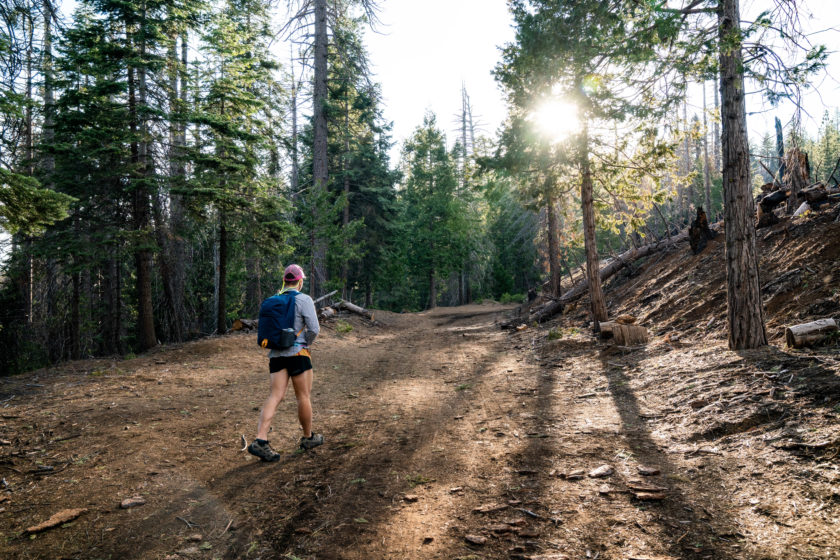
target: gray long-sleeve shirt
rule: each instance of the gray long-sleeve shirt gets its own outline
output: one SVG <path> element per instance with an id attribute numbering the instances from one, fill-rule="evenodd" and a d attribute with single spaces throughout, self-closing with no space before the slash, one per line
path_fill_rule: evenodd
<path id="1" fill-rule="evenodd" d="M 294 345 L 284 350 L 269 350 L 268 358 L 279 357 L 288 357 L 293 356 L 298 353 L 301 349 L 306 348 L 313 343 L 320 330 L 316 309 L 313 301 L 311 297 L 305 294 L 297 292 L 295 296 L 295 310 L 294 331 L 300 333 L 297 338 Z"/>

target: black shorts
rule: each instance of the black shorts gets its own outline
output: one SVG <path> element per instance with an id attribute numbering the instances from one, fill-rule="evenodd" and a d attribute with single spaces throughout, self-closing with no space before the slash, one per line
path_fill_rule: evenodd
<path id="1" fill-rule="evenodd" d="M 293 377 L 312 369 L 311 357 L 298 355 L 299 356 L 281 357 L 272 357 L 269 361 L 269 368 L 271 374 L 285 369 L 290 377 Z"/>

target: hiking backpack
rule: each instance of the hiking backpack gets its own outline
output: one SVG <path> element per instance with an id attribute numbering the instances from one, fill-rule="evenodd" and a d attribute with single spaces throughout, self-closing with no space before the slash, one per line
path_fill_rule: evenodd
<path id="1" fill-rule="evenodd" d="M 295 297 L 298 292 L 292 290 L 267 298 L 261 305 L 258 326 L 258 344 L 264 348 L 279 350 L 284 350 L 294 345 L 297 335 L 294 330 L 295 310 Z"/>

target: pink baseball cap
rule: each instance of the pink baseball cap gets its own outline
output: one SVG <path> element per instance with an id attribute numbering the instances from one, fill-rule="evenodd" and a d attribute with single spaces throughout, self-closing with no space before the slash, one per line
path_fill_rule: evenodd
<path id="1" fill-rule="evenodd" d="M 291 264 L 285 268 L 284 275 L 284 281 L 289 282 L 296 282 L 300 280 L 306 278 L 302 268 L 296 264 Z"/>

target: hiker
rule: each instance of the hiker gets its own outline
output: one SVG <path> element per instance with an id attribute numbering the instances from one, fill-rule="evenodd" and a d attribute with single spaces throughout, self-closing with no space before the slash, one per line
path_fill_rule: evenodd
<path id="1" fill-rule="evenodd" d="M 265 461 L 277 461 L 281 455 L 271 449 L 268 440 L 270 425 L 278 406 L 285 396 L 290 379 L 294 388 L 298 411 L 298 416 L 303 432 L 299 445 L 300 449 L 307 450 L 321 445 L 324 440 L 323 435 L 312 433 L 312 411 L 310 397 L 313 380 L 313 372 L 309 347 L 314 341 L 320 330 L 314 303 L 310 296 L 300 293 L 305 276 L 302 268 L 294 263 L 285 268 L 282 288 L 276 297 L 286 294 L 294 298 L 294 341 L 292 345 L 282 350 L 274 349 L 269 350 L 270 393 L 264 404 L 260 414 L 256 439 L 248 447 L 248 452 Z"/>

